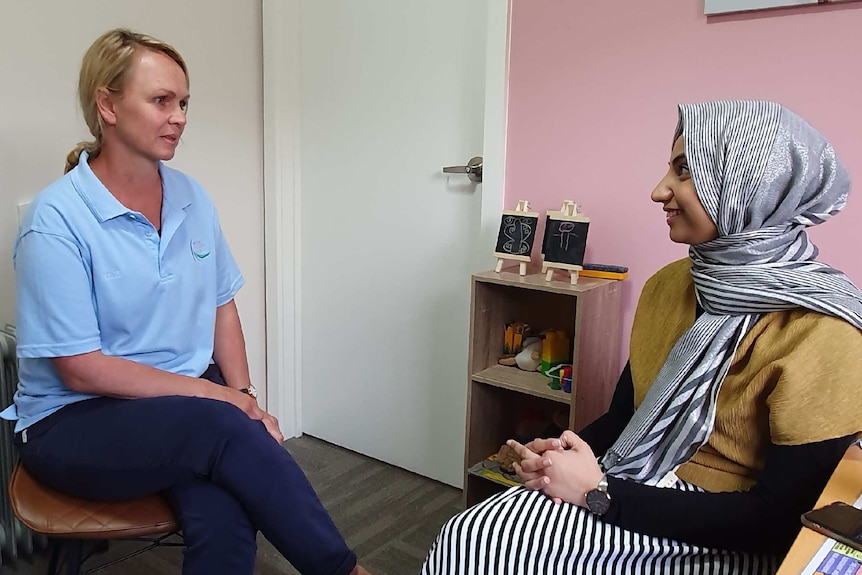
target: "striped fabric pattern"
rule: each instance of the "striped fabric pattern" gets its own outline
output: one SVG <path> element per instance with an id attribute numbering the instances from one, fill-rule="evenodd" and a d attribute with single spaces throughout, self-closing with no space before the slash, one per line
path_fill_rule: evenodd
<path id="1" fill-rule="evenodd" d="M 718 229 L 717 239 L 691 247 L 692 275 L 698 302 L 705 311 L 675 345 L 630 424 L 602 460 L 603 467 L 612 475 L 654 485 L 695 454 L 712 432 L 719 389 L 740 342 L 762 313 L 800 307 L 839 317 L 862 329 L 862 294 L 844 274 L 816 260 L 818 249 L 810 242 L 804 228 L 824 221 L 844 208 L 849 190 L 849 176 L 829 143 L 799 116 L 775 103 L 758 101 L 723 101 L 681 106 L 676 137 L 683 136 L 689 168 L 698 197 Z"/>
<path id="2" fill-rule="evenodd" d="M 427 575 L 613 575 L 669 573 L 687 573 L 704 575 L 771 574 L 777 570 L 779 558 L 705 548 L 637 533 L 603 522 L 596 516 L 573 504 L 555 504 L 541 492 L 515 487 L 488 499 L 449 520 L 430 550 L 421 573 Z M 675 488 L 687 491 L 700 489 L 680 481 Z"/>

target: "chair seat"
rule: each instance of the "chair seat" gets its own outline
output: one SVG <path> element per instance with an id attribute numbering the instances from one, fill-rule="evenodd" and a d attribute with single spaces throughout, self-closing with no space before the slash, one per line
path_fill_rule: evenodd
<path id="1" fill-rule="evenodd" d="M 31 530 L 53 537 L 81 539 L 117 539 L 139 537 L 178 531 L 178 527 L 172 510 L 161 495 L 154 495 L 138 499 L 118 502 L 99 502 L 80 499 L 60 493 L 37 482 L 19 463 L 14 470 L 9 489 L 10 500 L 16 516 Z"/>

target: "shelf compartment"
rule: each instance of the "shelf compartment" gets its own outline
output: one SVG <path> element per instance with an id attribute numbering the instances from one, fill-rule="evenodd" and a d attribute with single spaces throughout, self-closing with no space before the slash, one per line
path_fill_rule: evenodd
<path id="1" fill-rule="evenodd" d="M 549 378 L 537 372 L 528 372 L 514 367 L 495 365 L 471 376 L 474 381 L 519 392 L 529 395 L 569 405 L 571 401 L 571 394 L 558 390 L 551 389 L 548 385 Z"/>
<path id="2" fill-rule="evenodd" d="M 503 352 L 505 326 L 512 321 L 521 321 L 529 324 L 535 336 L 545 329 L 563 330 L 573 343 L 576 336 L 577 298 L 560 293 L 526 289 L 509 285 L 485 282 L 474 280 L 474 286 L 471 333 L 472 351 L 470 358 L 470 368 L 474 374 L 495 365 Z"/>
<path id="3" fill-rule="evenodd" d="M 501 490 L 505 485 L 490 481 L 486 477 L 478 476 L 468 471 L 477 463 L 489 459 L 489 454 L 496 454 L 507 439 L 519 439 L 523 442 L 534 439 L 535 434 L 527 439 L 522 436 L 526 433 L 542 433 L 535 430 L 519 429 L 526 415 L 532 416 L 537 415 L 540 420 L 552 422 L 555 414 L 565 419 L 569 418 L 571 407 L 561 402 L 551 400 L 519 391 L 483 383 L 472 379 L 469 383 L 467 414 L 468 430 L 465 454 L 465 504 L 469 506 Z"/>

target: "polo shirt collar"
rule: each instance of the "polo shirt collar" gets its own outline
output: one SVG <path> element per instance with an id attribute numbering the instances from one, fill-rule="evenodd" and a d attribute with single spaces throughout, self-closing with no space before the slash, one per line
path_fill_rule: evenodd
<path id="1" fill-rule="evenodd" d="M 80 155 L 78 164 L 70 173 L 75 189 L 100 223 L 132 212 L 120 202 L 116 198 L 103 184 L 93 172 L 89 165 L 88 160 L 89 154 L 83 150 Z M 159 171 L 162 182 L 163 194 L 163 202 L 175 208 L 184 209 L 191 204 L 191 194 L 185 187 L 176 183 L 161 161 L 159 163 Z M 164 211 L 167 206 L 162 206 Z"/>

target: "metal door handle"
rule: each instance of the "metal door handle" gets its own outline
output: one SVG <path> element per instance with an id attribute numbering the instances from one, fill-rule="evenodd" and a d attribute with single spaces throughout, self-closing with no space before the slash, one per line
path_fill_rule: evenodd
<path id="1" fill-rule="evenodd" d="M 483 159 L 480 155 L 479 156 L 471 158 L 466 166 L 450 166 L 442 168 L 443 173 L 466 174 L 471 181 L 477 183 L 482 183 Z"/>

